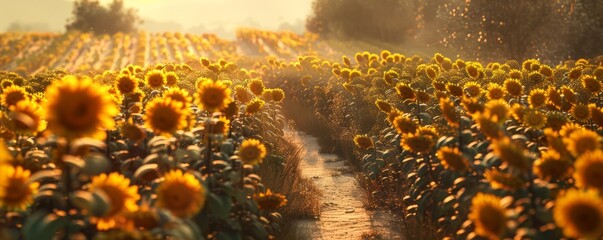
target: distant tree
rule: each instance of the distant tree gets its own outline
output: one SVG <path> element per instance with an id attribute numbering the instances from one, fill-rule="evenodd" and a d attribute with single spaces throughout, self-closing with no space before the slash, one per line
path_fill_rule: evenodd
<path id="1" fill-rule="evenodd" d="M 499 0 L 495 1 L 487 0 L 453 0 L 440 10 L 441 19 L 445 20 L 445 25 L 441 31 L 444 35 L 442 43 L 472 57 L 479 58 L 483 60 L 498 60 L 515 59 L 520 60 L 535 57 L 560 57 L 558 50 L 566 48 L 564 38 L 564 26 L 567 21 L 568 0 Z"/>
<path id="2" fill-rule="evenodd" d="M 136 25 L 142 22 L 135 9 L 127 9 L 124 7 L 123 0 L 113 0 L 108 7 L 102 6 L 98 0 L 76 0 L 74 3 L 73 14 L 72 18 L 69 19 L 65 29 L 69 30 L 77 30 L 87 32 L 93 32 L 96 34 L 113 34 L 119 32 L 132 32 L 137 30 Z"/>
<path id="3" fill-rule="evenodd" d="M 603 0 L 573 0 L 569 12 L 569 22 L 567 28 L 567 34 L 566 38 L 569 45 L 567 53 L 572 59 L 594 57 L 599 55 L 603 55 Z"/>
<path id="4" fill-rule="evenodd" d="M 414 10 L 414 1 L 388 0 L 369 1 L 363 0 L 315 0 L 313 3 L 313 14 L 306 20 L 306 27 L 308 31 L 316 33 L 323 37 L 333 37 L 357 39 L 370 40 L 377 40 L 389 42 L 401 42 L 407 40 L 412 36 L 416 26 Z"/>

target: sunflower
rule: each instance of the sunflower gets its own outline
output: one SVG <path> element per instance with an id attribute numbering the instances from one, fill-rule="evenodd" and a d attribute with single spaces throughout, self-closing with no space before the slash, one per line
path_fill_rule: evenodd
<path id="1" fill-rule="evenodd" d="M 257 79 L 252 79 L 247 83 L 247 87 L 249 88 L 251 92 L 257 96 L 261 96 L 262 95 L 265 88 L 264 84 L 262 80 L 255 78 Z"/>
<path id="2" fill-rule="evenodd" d="M 432 84 L 434 88 L 438 91 L 445 92 L 446 90 L 446 84 L 443 82 L 437 81 L 433 81 Z"/>
<path id="3" fill-rule="evenodd" d="M 168 210 L 174 215 L 181 218 L 187 218 L 199 212 L 204 207 L 206 198 L 205 196 L 206 190 L 195 177 L 195 176 L 189 173 L 184 173 L 180 170 L 173 170 L 164 175 L 164 181 L 160 183 L 156 190 L 157 198 L 155 206 L 161 208 Z"/>
<path id="4" fill-rule="evenodd" d="M 480 75 L 480 73 L 481 69 L 475 64 L 468 64 L 465 69 L 468 76 L 474 79 L 478 78 Z"/>
<path id="5" fill-rule="evenodd" d="M 449 83 L 450 84 L 446 84 L 446 90 L 453 96 L 458 97 L 462 97 L 464 93 L 464 92 L 463 88 L 457 85 Z"/>
<path id="6" fill-rule="evenodd" d="M 577 67 L 571 69 L 568 76 L 570 80 L 576 80 L 580 78 L 582 74 L 582 72 L 581 68 Z"/>
<path id="7" fill-rule="evenodd" d="M 168 135 L 178 130 L 184 129 L 188 125 L 187 121 L 190 111 L 183 109 L 183 105 L 181 102 L 170 99 L 156 98 L 147 103 L 144 116 L 143 117 L 146 127 L 153 130 L 154 133 L 164 135 Z"/>
<path id="8" fill-rule="evenodd" d="M 528 101 L 530 105 L 531 108 L 539 108 L 543 106 L 547 101 L 547 94 L 545 90 L 539 89 L 535 89 L 531 91 L 528 97 Z"/>
<path id="9" fill-rule="evenodd" d="M 166 77 L 164 72 L 160 70 L 152 70 L 148 72 L 147 72 L 145 76 L 145 81 L 148 86 L 154 89 L 159 88 L 160 88 L 166 84 Z"/>
<path id="10" fill-rule="evenodd" d="M 488 87 L 487 94 L 488 95 L 486 95 L 489 100 L 500 99 L 504 98 L 505 96 L 505 92 L 502 86 L 499 85 L 494 83 L 490 83 Z"/>
<path id="11" fill-rule="evenodd" d="M 522 75 L 523 75 L 521 71 L 516 69 L 514 69 L 509 72 L 509 78 L 518 80 L 522 79 Z"/>
<path id="12" fill-rule="evenodd" d="M 252 96 L 244 86 L 238 85 L 234 87 L 234 93 L 235 99 L 241 102 L 242 103 L 248 103 L 251 99 L 252 101 Z"/>
<path id="13" fill-rule="evenodd" d="M 559 131 L 564 125 L 568 123 L 568 118 L 566 114 L 561 112 L 551 111 L 547 113 L 547 117 L 546 115 L 547 123 L 546 127 L 549 127 L 555 131 Z"/>
<path id="14" fill-rule="evenodd" d="M 443 115 L 450 125 L 454 127 L 459 125 L 459 116 L 456 112 L 456 110 L 453 102 L 448 98 L 444 98 L 440 99 L 440 109 Z"/>
<path id="15" fill-rule="evenodd" d="M 142 102 L 144 99 L 146 95 L 142 90 L 138 89 L 128 96 L 130 102 Z"/>
<path id="16" fill-rule="evenodd" d="M 515 97 L 519 97 L 522 95 L 523 91 L 523 87 L 520 82 L 516 79 L 512 78 L 508 78 L 510 79 L 505 80 L 504 84 L 503 84 L 506 91 L 508 93 L 512 96 Z"/>
<path id="17" fill-rule="evenodd" d="M 102 230 L 107 230 L 115 227 L 116 221 L 122 218 L 123 214 L 137 210 L 138 207 L 136 202 L 140 197 L 137 186 L 130 186 L 130 180 L 126 178 L 122 175 L 114 172 L 108 175 L 104 173 L 100 175 L 92 177 L 92 181 L 89 190 L 91 192 L 101 191 L 108 198 L 110 205 L 106 213 L 97 220 L 97 229 Z"/>
<path id="18" fill-rule="evenodd" d="M 579 103 L 574 105 L 570 111 L 572 116 L 579 122 L 584 122 L 589 120 L 590 118 L 590 110 L 589 106 L 582 104 Z"/>
<path id="19" fill-rule="evenodd" d="M 429 153 L 432 149 L 437 139 L 437 135 L 435 129 L 427 127 L 419 127 L 415 133 L 411 133 L 403 134 L 402 139 L 400 144 L 402 148 L 408 151 L 415 153 Z"/>
<path id="20" fill-rule="evenodd" d="M 44 107 L 49 129 L 54 134 L 65 137 L 70 139 L 84 137 L 91 137 L 99 139 L 105 139 L 105 134 L 104 129 L 112 129 L 115 124 L 113 117 L 117 115 L 119 111 L 106 88 L 104 88 L 94 83 L 88 78 L 78 79 L 74 76 L 67 76 L 59 81 L 54 82 L 46 89 L 46 96 L 48 101 Z"/>
<path id="21" fill-rule="evenodd" d="M 166 85 L 171 87 L 176 86 L 179 80 L 179 78 L 177 74 L 173 72 L 168 72 L 165 74 L 166 84 Z"/>
<path id="22" fill-rule="evenodd" d="M 525 154 L 523 149 L 512 142 L 509 138 L 506 137 L 501 139 L 494 141 L 492 145 L 493 153 L 497 156 L 504 162 L 513 167 L 520 170 L 528 170 L 530 166 L 530 162 Z"/>
<path id="23" fill-rule="evenodd" d="M 128 94 L 132 93 L 136 90 L 138 89 L 138 83 L 139 85 L 138 79 L 134 78 L 133 76 L 122 74 L 120 74 L 115 80 L 114 85 L 115 89 L 119 90 L 120 93 L 124 94 Z"/>
<path id="24" fill-rule="evenodd" d="M 576 123 L 571 122 L 564 125 L 559 132 L 559 135 L 562 137 L 568 137 L 574 132 L 578 130 L 582 130 L 583 128 L 582 126 Z"/>
<path id="25" fill-rule="evenodd" d="M 224 135 L 228 135 L 229 130 L 230 126 L 230 120 L 223 116 L 220 116 L 222 117 L 211 119 L 210 124 L 211 134 Z"/>
<path id="26" fill-rule="evenodd" d="M 542 112 L 536 109 L 527 109 L 523 114 L 522 124 L 530 128 L 535 129 L 540 129 L 544 127 L 546 125 L 547 121 L 547 116 Z"/>
<path id="27" fill-rule="evenodd" d="M 555 109 L 560 109 L 563 105 L 563 99 L 560 93 L 552 86 L 551 86 L 547 89 L 548 103 L 553 105 L 557 108 Z"/>
<path id="28" fill-rule="evenodd" d="M 450 169 L 454 171 L 463 172 L 469 168 L 469 164 L 468 159 L 463 156 L 460 152 L 458 148 L 453 148 L 446 146 L 439 149 L 436 155 L 446 169 Z"/>
<path id="29" fill-rule="evenodd" d="M 242 143 L 238 151 L 238 155 L 241 160 L 246 164 L 254 165 L 262 163 L 263 159 L 266 155 L 267 151 L 265 146 L 258 140 L 254 139 L 245 139 Z"/>
<path id="30" fill-rule="evenodd" d="M 11 122 L 10 120 L 11 129 L 17 132 L 25 134 L 34 134 L 42 131 L 46 129 L 46 121 L 44 120 L 43 111 L 38 104 L 34 103 L 29 100 L 24 100 L 26 101 L 21 101 L 14 105 L 10 107 L 11 112 L 10 116 Z"/>
<path id="31" fill-rule="evenodd" d="M 282 102 L 285 97 L 285 93 L 282 89 L 278 88 L 274 88 L 276 89 L 272 89 L 271 93 L 271 97 L 273 101 L 278 102 Z"/>
<path id="32" fill-rule="evenodd" d="M 492 139 L 496 139 L 501 138 L 503 134 L 501 130 L 501 126 L 497 118 L 485 113 L 477 113 L 473 115 L 473 118 L 480 130 L 487 138 Z"/>
<path id="33" fill-rule="evenodd" d="M 12 209 L 20 211 L 26 210 L 28 206 L 33 203 L 33 196 L 37 194 L 39 183 L 37 182 L 30 183 L 29 180 L 31 174 L 29 170 L 25 170 L 20 166 L 15 167 L 8 165 L 0 166 L 2 174 L 0 178 L 0 206 L 8 209 Z"/>
<path id="34" fill-rule="evenodd" d="M 472 114 L 480 113 L 484 111 L 484 106 L 476 99 L 472 98 L 464 97 L 462 102 L 463 106 L 463 107 L 467 113 Z"/>
<path id="35" fill-rule="evenodd" d="M 565 101 L 573 104 L 574 103 L 576 102 L 576 96 L 574 90 L 566 86 L 562 86 L 560 89 L 564 98 Z"/>
<path id="36" fill-rule="evenodd" d="M 427 103 L 431 100 L 431 96 L 427 92 L 420 90 L 415 91 L 416 99 L 419 103 Z"/>
<path id="37" fill-rule="evenodd" d="M 541 157 L 534 162 L 533 171 L 538 177 L 547 181 L 556 180 L 564 180 L 568 178 L 572 175 L 573 169 L 572 163 L 568 159 L 562 158 L 559 153 L 553 150 L 549 150 L 541 153 Z"/>
<path id="38" fill-rule="evenodd" d="M 255 196 L 255 199 L 260 209 L 265 210 L 275 210 L 278 208 L 285 206 L 287 202 L 287 200 L 285 196 L 281 194 L 276 193 L 278 194 L 273 193 L 269 188 L 265 193 L 260 193 L 259 195 Z"/>
<path id="39" fill-rule="evenodd" d="M 468 217 L 475 225 L 475 234 L 492 239 L 499 239 L 501 235 L 505 232 L 507 217 L 505 208 L 501 206 L 501 200 L 499 197 L 489 194 L 479 193 L 472 199 L 471 210 Z"/>
<path id="40" fill-rule="evenodd" d="M 585 129 L 581 129 L 572 132 L 569 137 L 565 137 L 563 141 L 567 146 L 568 151 L 574 156 L 577 157 L 587 152 L 598 150 L 600 147 L 600 142 L 599 135 L 595 132 Z"/>
<path id="41" fill-rule="evenodd" d="M 596 104 L 589 104 L 589 108 L 590 114 L 592 121 L 600 127 L 602 127 L 603 125 L 603 113 L 602 109 L 596 106 Z"/>
<path id="42" fill-rule="evenodd" d="M 489 169 L 485 171 L 484 176 L 487 181 L 490 185 L 492 189 L 501 189 L 509 191 L 516 191 L 522 188 L 525 184 L 521 179 L 509 173 L 505 173 L 495 169 L 490 171 Z"/>
<path id="43" fill-rule="evenodd" d="M 1 101 L 2 105 L 9 107 L 15 105 L 20 101 L 29 99 L 29 95 L 24 88 L 20 86 L 13 85 L 3 89 Z"/>
<path id="44" fill-rule="evenodd" d="M 197 92 L 195 94 L 195 98 L 198 105 L 202 107 L 209 112 L 213 112 L 220 111 L 228 106 L 231 101 L 231 90 L 225 85 L 220 81 L 212 82 L 214 81 L 205 81 L 197 88 Z"/>
<path id="45" fill-rule="evenodd" d="M 499 123 L 501 123 L 508 119 L 510 114 L 507 103 L 504 101 L 499 99 L 497 100 L 491 100 L 485 104 L 485 113 L 497 119 Z"/>
<path id="46" fill-rule="evenodd" d="M 143 202 L 143 203 L 136 211 L 125 213 L 126 223 L 126 229 L 133 230 L 151 230 L 155 228 L 160 226 L 160 217 L 156 209 L 150 207 L 147 203 Z"/>
<path id="47" fill-rule="evenodd" d="M 245 109 L 246 114 L 253 114 L 259 112 L 263 107 L 265 103 L 266 102 L 258 98 L 254 98 L 254 99 L 250 101 L 247 105 Z"/>
<path id="48" fill-rule="evenodd" d="M 369 137 L 365 135 L 356 135 L 354 138 L 354 142 L 357 147 L 364 150 L 370 149 L 370 148 L 374 147 L 374 143 L 372 139 Z"/>
<path id="49" fill-rule="evenodd" d="M 413 89 L 408 84 L 400 82 L 395 86 L 397 94 L 401 97 L 402 100 L 408 100 L 406 99 L 413 100 L 415 99 L 415 93 Z"/>
<path id="50" fill-rule="evenodd" d="M 556 199 L 553 211 L 553 216 L 557 226 L 561 227 L 565 236 L 573 238 L 577 238 L 596 239 L 600 237 L 603 232 L 603 201 L 597 193 L 592 191 L 585 191 L 572 189 L 567 191 L 564 195 Z"/>
<path id="51" fill-rule="evenodd" d="M 392 106 L 388 103 L 386 101 L 379 99 L 378 98 L 375 102 L 375 104 L 379 110 L 383 112 L 388 113 L 392 111 Z"/>
<path id="52" fill-rule="evenodd" d="M 189 94 L 189 92 L 185 90 L 178 87 L 172 87 L 167 90 L 163 92 L 163 97 L 167 99 L 171 99 L 175 101 L 180 102 L 182 103 L 182 107 L 188 109 L 192 100 L 192 99 Z"/>
<path id="53" fill-rule="evenodd" d="M 130 140 L 134 142 L 139 143 L 147 137 L 146 132 L 144 129 L 137 125 L 132 123 L 122 123 L 119 128 L 121 135 Z"/>
<path id="54" fill-rule="evenodd" d="M 479 98 L 481 96 L 482 92 L 481 86 L 476 82 L 472 81 L 473 82 L 468 82 L 464 84 L 464 92 L 471 97 L 475 98 Z"/>
<path id="55" fill-rule="evenodd" d="M 533 71 L 528 75 L 528 79 L 531 84 L 536 85 L 541 84 L 544 80 L 545 79 L 544 75 L 539 72 L 535 71 Z"/>
<path id="56" fill-rule="evenodd" d="M 603 189 L 603 178 L 600 176 L 603 171 L 603 151 L 599 150 L 595 150 L 597 151 L 587 152 L 582 155 L 576 160 L 575 165 L 576 170 L 573 175 L 574 179 L 576 179 L 576 185 L 583 188 L 595 189 L 602 193 Z"/>
<path id="57" fill-rule="evenodd" d="M 402 115 L 402 112 L 394 108 L 389 112 L 387 118 L 386 118 L 389 123 L 394 124 L 394 121 L 397 117 Z"/>
<path id="58" fill-rule="evenodd" d="M 418 129 L 419 125 L 416 121 L 408 117 L 402 115 L 398 115 L 393 121 L 393 125 L 397 132 L 400 134 L 414 133 Z"/>

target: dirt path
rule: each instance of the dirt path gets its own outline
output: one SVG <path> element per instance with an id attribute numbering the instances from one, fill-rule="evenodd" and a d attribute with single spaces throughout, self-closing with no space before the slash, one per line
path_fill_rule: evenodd
<path id="1" fill-rule="evenodd" d="M 293 141 L 297 141 L 305 147 L 305 154 L 300 167 L 302 172 L 302 176 L 313 180 L 317 188 L 321 189 L 322 193 L 320 197 L 321 207 L 321 212 L 318 220 L 304 220 L 295 223 L 295 231 L 296 239 L 343 239 L 350 240 L 375 238 L 376 239 L 403 239 L 399 225 L 395 221 L 396 217 L 388 211 L 382 210 L 366 210 L 364 204 L 366 200 L 366 193 L 359 185 L 356 179 L 342 159 L 338 159 L 337 155 L 319 153 L 319 146 L 316 138 L 303 133 L 289 130 L 287 133 Z"/>

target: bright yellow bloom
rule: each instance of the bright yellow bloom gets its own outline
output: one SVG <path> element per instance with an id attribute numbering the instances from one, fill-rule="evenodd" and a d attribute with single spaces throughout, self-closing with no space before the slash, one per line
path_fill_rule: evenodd
<path id="1" fill-rule="evenodd" d="M 0 177 L 0 206 L 8 209 L 22 211 L 26 210 L 28 206 L 33 203 L 33 197 L 38 191 L 39 182 L 30 183 L 29 180 L 31 174 L 29 170 L 25 170 L 20 166 L 15 167 L 8 165 L 2 165 L 0 169 L 2 173 Z"/>
<path id="2" fill-rule="evenodd" d="M 107 230 L 115 227 L 117 221 L 126 213 L 134 211 L 138 208 L 136 202 L 140 197 L 137 186 L 130 186 L 130 180 L 118 173 L 111 173 L 108 175 L 104 173 L 100 175 L 92 177 L 92 182 L 89 191 L 92 192 L 99 191 L 103 193 L 108 197 L 110 205 L 109 209 L 97 222 L 97 229 L 102 230 Z"/>
<path id="3" fill-rule="evenodd" d="M 603 202 L 597 193 L 591 191 L 573 190 L 574 189 L 568 191 L 562 196 L 556 199 L 553 211 L 554 219 L 557 225 L 562 228 L 565 236 L 573 238 L 599 239 L 603 231 Z"/>
<path id="4" fill-rule="evenodd" d="M 479 193 L 472 199 L 471 211 L 469 215 L 469 219 L 472 220 L 475 225 L 475 233 L 481 236 L 490 238 L 491 239 L 499 239 L 506 229 L 506 223 L 507 219 L 504 207 L 501 206 L 501 200 L 499 197 L 489 194 Z"/>
<path id="5" fill-rule="evenodd" d="M 189 173 L 184 173 L 180 170 L 173 170 L 164 175 L 164 180 L 156 189 L 157 198 L 156 207 L 166 209 L 170 211 L 174 215 L 181 218 L 189 217 L 197 213 L 202 210 L 205 204 L 206 196 L 205 198 L 206 190 L 195 176 Z"/>
<path id="6" fill-rule="evenodd" d="M 241 160 L 246 164 L 254 165 L 262 163 L 263 159 L 266 155 L 267 152 L 265 147 L 259 140 L 253 139 L 245 139 L 241 145 L 238 151 L 238 155 Z"/>
<path id="7" fill-rule="evenodd" d="M 204 81 L 199 85 L 195 94 L 196 103 L 201 107 L 206 110 L 210 112 L 215 112 L 220 111 L 228 106 L 231 101 L 231 90 L 225 85 L 220 81 L 212 82 L 214 81 Z"/>

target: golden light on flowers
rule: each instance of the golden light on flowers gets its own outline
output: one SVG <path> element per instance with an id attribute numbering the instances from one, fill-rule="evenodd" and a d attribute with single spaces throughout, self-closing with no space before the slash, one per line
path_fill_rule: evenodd
<path id="1" fill-rule="evenodd" d="M 549 86 L 549 87 L 547 90 L 548 103 L 551 104 L 552 104 L 557 108 L 555 109 L 560 109 L 563 105 L 563 99 L 560 93 L 553 86 Z"/>
<path id="2" fill-rule="evenodd" d="M 566 86 L 562 86 L 561 89 L 560 89 L 564 98 L 564 100 L 570 103 L 574 103 L 576 102 L 576 98 L 574 90 Z"/>
<path id="3" fill-rule="evenodd" d="M 523 91 L 523 87 L 520 82 L 517 79 L 511 78 L 504 81 L 504 87 L 506 91 L 510 95 L 514 97 L 518 97 L 522 95 Z"/>
<path id="4" fill-rule="evenodd" d="M 559 153 L 553 150 L 549 150 L 541 153 L 541 157 L 534 162 L 533 171 L 538 177 L 547 181 L 556 180 L 564 180 L 570 177 L 573 171 L 573 167 L 571 162 L 567 159 L 561 157 Z"/>
<path id="5" fill-rule="evenodd" d="M 228 104 L 232 101 L 231 96 L 231 90 L 225 85 L 220 81 L 212 82 L 214 81 L 204 81 L 199 85 L 195 94 L 195 98 L 198 105 L 209 112 L 213 112 L 220 111 L 228 106 Z"/>
<path id="6" fill-rule="evenodd" d="M 11 112 L 10 114 L 10 121 L 11 129 L 17 132 L 25 134 L 33 134 L 39 132 L 41 132 L 46 129 L 46 121 L 44 120 L 43 111 L 38 104 L 34 103 L 29 100 L 25 100 L 17 103 L 17 104 L 10 107 Z"/>
<path id="7" fill-rule="evenodd" d="M 570 80 L 576 80 L 580 78 L 582 74 L 582 72 L 581 68 L 576 67 L 576 68 L 571 69 L 568 76 Z"/>
<path id="8" fill-rule="evenodd" d="M 164 175 L 164 180 L 159 185 L 156 190 L 157 198 L 155 205 L 156 207 L 168 210 L 174 215 L 181 218 L 189 217 L 199 212 L 204 207 L 206 198 L 206 190 L 195 176 L 189 173 L 184 173 L 180 170 L 173 170 Z"/>
<path id="9" fill-rule="evenodd" d="M 209 125 L 210 133 L 213 134 L 228 135 L 228 133 L 230 125 L 230 119 L 229 121 L 226 117 L 220 116 L 222 117 L 212 119 L 210 122 L 210 127 Z"/>
<path id="10" fill-rule="evenodd" d="M 105 139 L 105 129 L 112 129 L 115 124 L 113 117 L 117 115 L 119 111 L 106 88 L 104 88 L 94 83 L 88 78 L 78 79 L 74 76 L 67 76 L 62 79 L 54 82 L 46 89 L 46 96 L 48 101 L 44 107 L 46 119 L 48 123 L 48 129 L 54 134 L 72 139 L 72 138 L 89 137 L 100 139 Z"/>
<path id="11" fill-rule="evenodd" d="M 166 84 L 166 85 L 171 87 L 176 85 L 178 83 L 179 79 L 178 75 L 174 72 L 168 72 L 165 74 Z"/>
<path id="12" fill-rule="evenodd" d="M 259 140 L 253 139 L 245 139 L 242 143 L 238 151 L 238 155 L 243 163 L 252 165 L 261 164 L 263 160 L 267 153 L 266 148 Z"/>
<path id="13" fill-rule="evenodd" d="M 603 110 L 600 108 L 595 105 L 597 104 L 592 104 L 592 103 L 587 106 L 589 106 L 589 110 L 592 121 L 600 127 L 603 126 Z"/>
<path id="14" fill-rule="evenodd" d="M 584 122 L 589 120 L 590 118 L 590 110 L 588 106 L 583 104 L 578 103 L 578 104 L 573 105 L 573 106 L 570 111 L 571 114 L 574 119 L 579 122 Z"/>
<path id="15" fill-rule="evenodd" d="M 499 85 L 494 83 L 490 83 L 488 87 L 487 93 L 486 95 L 489 100 L 501 99 L 505 97 L 505 92 L 502 86 Z"/>
<path id="16" fill-rule="evenodd" d="M 556 199 L 553 211 L 554 222 L 563 230 L 563 234 L 567 237 L 575 238 L 598 239 L 603 232 L 603 201 L 597 193 L 592 191 L 586 191 L 574 189 L 570 189 L 561 196 Z"/>
<path id="17" fill-rule="evenodd" d="M 247 84 L 247 86 L 251 92 L 257 96 L 261 96 L 263 93 L 265 88 L 264 84 L 262 80 L 257 78 L 255 79 L 251 79 Z"/>
<path id="18" fill-rule="evenodd" d="M 2 173 L 0 177 L 0 206 L 12 210 L 23 211 L 27 209 L 27 207 L 33 203 L 33 197 L 38 191 L 39 182 L 34 182 L 30 183 L 29 180 L 31 174 L 29 170 L 25 170 L 20 166 L 15 167 L 8 165 L 1 165 L 0 169 Z"/>
<path id="19" fill-rule="evenodd" d="M 509 72 L 509 78 L 520 80 L 518 79 L 522 79 L 522 74 L 523 76 L 522 72 L 516 69 L 514 69 Z"/>
<path id="20" fill-rule="evenodd" d="M 286 197 L 282 194 L 274 193 L 269 189 L 265 193 L 261 193 L 254 197 L 260 209 L 265 210 L 275 210 L 286 205 L 287 201 Z"/>
<path id="21" fill-rule="evenodd" d="M 528 75 L 528 79 L 530 83 L 536 85 L 541 84 L 544 80 L 544 75 L 536 71 L 533 72 L 532 72 Z"/>
<path id="22" fill-rule="evenodd" d="M 174 133 L 175 131 L 184 129 L 187 125 L 187 119 L 189 114 L 189 110 L 183 109 L 183 103 L 170 99 L 156 98 L 149 102 L 148 102 L 145 108 L 145 113 L 143 117 L 146 127 L 152 130 L 155 134 L 168 135 Z"/>
<path id="23" fill-rule="evenodd" d="M 135 124 L 129 123 L 123 123 L 119 126 L 119 130 L 122 136 L 134 142 L 138 143 L 145 139 L 147 135 L 144 129 Z"/>
<path id="24" fill-rule="evenodd" d="M 166 83 L 166 78 L 164 72 L 160 70 L 151 70 L 145 74 L 145 81 L 148 86 L 152 88 L 159 88 L 165 85 Z"/>
<path id="25" fill-rule="evenodd" d="M 463 107 L 467 113 L 472 114 L 485 111 L 484 110 L 484 106 L 476 99 L 472 98 L 464 97 L 462 103 Z"/>
<path id="26" fill-rule="evenodd" d="M 129 94 L 134 92 L 138 87 L 139 82 L 137 81 L 139 80 L 134 77 L 129 75 L 121 74 L 115 79 L 114 85 L 115 89 L 117 89 L 120 93 L 125 94 Z"/>
<path id="27" fill-rule="evenodd" d="M 465 83 L 464 88 L 465 93 L 471 97 L 475 98 L 479 98 L 481 96 L 482 92 L 481 86 L 476 82 L 467 82 L 469 83 Z"/>
<path id="28" fill-rule="evenodd" d="M 20 86 L 13 85 L 3 89 L 2 94 L 1 102 L 3 106 L 9 107 L 14 105 L 18 103 L 20 101 L 29 99 L 29 95 L 24 88 Z"/>
<path id="29" fill-rule="evenodd" d="M 459 122 L 459 116 L 456 112 L 456 110 L 453 102 L 448 98 L 441 98 L 440 101 L 440 109 L 442 113 L 442 114 L 451 126 L 458 126 Z"/>
<path id="30" fill-rule="evenodd" d="M 411 99 L 410 100 L 416 99 L 415 98 L 415 94 L 413 89 L 408 84 L 400 82 L 401 83 L 396 84 L 395 88 L 398 95 L 403 100 Z"/>
<path id="31" fill-rule="evenodd" d="M 248 114 L 253 114 L 259 112 L 263 107 L 265 103 L 266 102 L 258 98 L 254 98 L 254 99 L 250 101 L 247 105 L 245 109 L 245 113 Z"/>
<path id="32" fill-rule="evenodd" d="M 536 109 L 529 109 L 525 111 L 524 112 L 522 122 L 522 124 L 528 127 L 535 129 L 539 129 L 543 128 L 546 124 L 547 122 L 547 118 L 546 114 Z"/>
<path id="33" fill-rule="evenodd" d="M 485 106 L 485 113 L 491 115 L 489 116 L 496 117 L 497 121 L 499 122 L 503 122 L 508 119 L 508 118 L 510 114 L 507 104 L 505 101 L 498 99 L 500 100 L 492 100 L 486 103 Z"/>
<path id="34" fill-rule="evenodd" d="M 97 222 L 97 229 L 102 230 L 106 230 L 115 227 L 117 219 L 125 213 L 135 211 L 138 207 L 136 202 L 140 197 L 137 186 L 130 186 L 130 180 L 118 173 L 111 173 L 108 175 L 104 173 L 100 175 L 92 177 L 89 192 L 101 191 L 108 197 L 110 205 L 108 210 Z"/>
<path id="35" fill-rule="evenodd" d="M 468 76 L 474 79 L 479 77 L 480 73 L 481 70 L 479 69 L 477 65 L 473 64 L 468 64 L 465 69 Z"/>
<path id="36" fill-rule="evenodd" d="M 499 239 L 506 229 L 506 220 L 507 222 L 506 210 L 501 205 L 501 199 L 495 195 L 479 193 L 472 199 L 471 207 L 471 211 L 468 217 L 475 224 L 475 234 L 492 239 Z"/>
<path id="37" fill-rule="evenodd" d="M 575 163 L 575 171 L 573 175 L 574 178 L 578 187 L 592 189 L 602 192 L 603 190 L 603 178 L 601 178 L 601 174 L 603 171 L 603 151 L 599 150 L 594 151 L 585 153 L 578 158 Z"/>
<path id="38" fill-rule="evenodd" d="M 513 142 L 508 138 L 503 138 L 493 142 L 492 145 L 493 153 L 497 156 L 504 162 L 513 167 L 520 170 L 527 170 L 531 167 L 529 160 L 525 154 L 523 149 Z"/>
<path id="39" fill-rule="evenodd" d="M 571 122 L 564 125 L 559 132 L 559 135 L 562 137 L 568 137 L 575 131 L 583 129 L 584 128 L 580 125 L 576 123 Z"/>
<path id="40" fill-rule="evenodd" d="M 564 142 L 567 146 L 568 151 L 574 156 L 577 157 L 587 152 L 598 150 L 600 147 L 600 142 L 599 135 L 595 132 L 585 129 L 581 129 L 572 132 L 569 136 L 564 138 Z"/>
<path id="41" fill-rule="evenodd" d="M 454 171 L 463 172 L 467 170 L 469 166 L 468 159 L 464 157 L 458 148 L 454 148 L 446 146 L 441 148 L 437 151 L 437 156 L 440 160 L 443 166 L 447 169 Z"/>
<path id="42" fill-rule="evenodd" d="M 545 90 L 539 89 L 535 89 L 531 91 L 528 97 L 528 101 L 530 105 L 531 108 L 538 108 L 543 107 L 547 100 L 547 94 Z"/>
<path id="43" fill-rule="evenodd" d="M 365 150 L 372 148 L 374 145 L 374 144 L 373 140 L 369 137 L 365 135 L 356 135 L 353 140 L 354 140 L 355 145 L 359 148 Z"/>
<path id="44" fill-rule="evenodd" d="M 431 95 L 424 91 L 418 90 L 419 91 L 415 91 L 416 99 L 419 103 L 429 103 L 429 102 L 431 99 Z"/>

